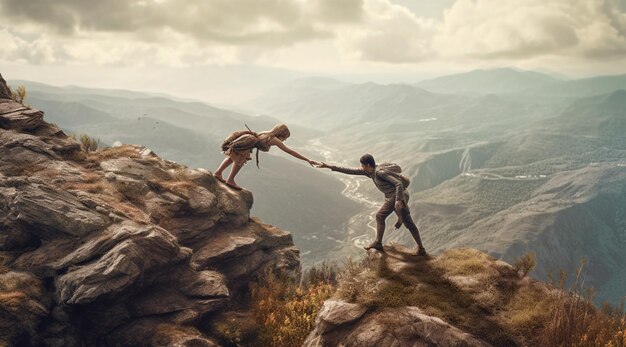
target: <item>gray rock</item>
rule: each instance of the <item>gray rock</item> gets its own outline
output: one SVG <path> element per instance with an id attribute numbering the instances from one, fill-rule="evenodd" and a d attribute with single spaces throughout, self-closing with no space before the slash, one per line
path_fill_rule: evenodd
<path id="1" fill-rule="evenodd" d="M 102 162 L 100 165 L 105 172 L 111 172 L 118 175 L 130 177 L 131 178 L 147 180 L 164 180 L 170 178 L 169 174 L 155 165 L 145 161 L 129 158 L 117 158 Z"/>
<path id="2" fill-rule="evenodd" d="M 203 187 L 196 186 L 188 190 L 189 202 L 189 207 L 196 213 L 202 214 L 206 213 L 210 213 L 214 211 L 217 205 L 217 199 L 215 195 Z"/>
<path id="3" fill-rule="evenodd" d="M 303 345 L 308 347 L 319 346 L 403 346 L 482 347 L 489 347 L 489 344 L 445 322 L 438 318 L 426 315 L 417 307 L 388 308 L 363 314 L 363 308 L 358 306 L 345 306 L 351 304 L 331 302 L 330 304 L 325 303 L 319 314 L 315 330 L 309 335 Z M 355 319 L 359 320 L 354 324 Z"/>
<path id="4" fill-rule="evenodd" d="M 11 100 L 3 99 L 0 103 L 0 128 L 9 129 L 20 131 L 24 131 L 33 130 L 43 123 L 43 112 L 39 110 L 29 108 Z"/>
<path id="5" fill-rule="evenodd" d="M 6 82 L 0 73 L 0 99 L 10 99 L 10 94 L 7 83 Z"/>
<path id="6" fill-rule="evenodd" d="M 84 236 L 92 232 L 102 230 L 110 224 L 108 217 L 93 211 L 83 205 L 78 198 L 69 193 L 54 189 L 48 186 L 40 184 L 30 184 L 19 188 L 10 205 L 11 212 L 16 215 L 16 222 L 23 226 L 24 230 L 32 233 L 42 239 L 52 239 L 63 235 Z"/>
<path id="7" fill-rule="evenodd" d="M 107 179 L 110 179 L 117 190 L 119 192 L 126 197 L 130 199 L 137 199 L 144 196 L 150 189 L 144 180 L 134 178 L 122 175 L 118 175 L 110 173 L 108 173 L 116 176 L 113 178 L 107 177 Z"/>
<path id="8" fill-rule="evenodd" d="M 185 256 L 171 234 L 161 228 L 152 226 L 141 226 L 130 222 L 109 227 L 105 233 L 91 240 L 55 264 L 57 268 L 64 268 L 71 265 L 75 265 L 65 274 L 57 278 L 56 285 L 58 294 L 61 301 L 66 304 L 83 304 L 92 302 L 103 296 L 107 297 L 123 291 L 135 285 L 144 286 L 150 285 L 150 273 L 156 271 L 162 271 L 168 266 L 180 262 Z M 83 262 L 85 265 L 76 265 Z"/>
<path id="9" fill-rule="evenodd" d="M 325 333 L 340 325 L 350 323 L 355 321 L 363 316 L 367 310 L 367 307 L 357 304 L 353 304 L 338 300 L 326 300 L 324 303 L 316 319 L 316 325 L 321 333 Z"/>

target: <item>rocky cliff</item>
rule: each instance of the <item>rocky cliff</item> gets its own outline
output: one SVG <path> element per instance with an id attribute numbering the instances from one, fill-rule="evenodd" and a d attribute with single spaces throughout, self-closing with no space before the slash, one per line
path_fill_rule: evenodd
<path id="1" fill-rule="evenodd" d="M 436 257 L 418 257 L 410 255 L 410 250 L 400 245 L 385 246 L 385 252 L 371 252 L 362 264 L 349 267 L 333 297 L 325 302 L 316 319 L 315 327 L 303 345 L 307 347 L 336 346 L 457 346 L 530 346 L 543 345 L 535 339 L 541 335 L 542 328 L 548 324 L 553 306 L 562 292 L 537 281 L 522 276 L 511 266 L 475 249 L 455 249 L 447 251 Z"/>
<path id="2" fill-rule="evenodd" d="M 0 77 L 0 345 L 50 345 L 55 346 L 142 345 L 213 346 L 219 344 L 211 335 L 209 326 L 225 312 L 246 310 L 245 300 L 249 283 L 269 269 L 280 269 L 297 276 L 300 270 L 299 255 L 289 234 L 249 216 L 253 195 L 246 191 L 236 192 L 219 183 L 208 171 L 191 169 L 160 158 L 147 148 L 131 145 L 86 152 L 76 140 L 70 138 L 57 127 L 44 121 L 42 113 L 11 100 L 5 81 Z"/>

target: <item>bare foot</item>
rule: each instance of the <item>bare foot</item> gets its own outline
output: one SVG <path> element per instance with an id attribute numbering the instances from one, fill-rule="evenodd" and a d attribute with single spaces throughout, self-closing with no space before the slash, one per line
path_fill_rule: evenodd
<path id="1" fill-rule="evenodd" d="M 226 183 L 222 176 L 218 174 L 214 174 L 214 177 L 219 181 L 223 183 Z"/>
<path id="2" fill-rule="evenodd" d="M 244 189 L 239 186 L 233 181 L 226 181 L 225 183 L 230 187 L 236 190 L 241 190 Z"/>

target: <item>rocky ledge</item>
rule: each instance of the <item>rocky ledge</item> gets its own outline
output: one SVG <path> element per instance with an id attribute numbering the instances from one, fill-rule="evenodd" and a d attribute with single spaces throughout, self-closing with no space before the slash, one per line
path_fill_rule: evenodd
<path id="1" fill-rule="evenodd" d="M 209 326 L 223 312 L 246 310 L 245 299 L 249 284 L 269 269 L 285 271 L 297 277 L 300 271 L 299 254 L 289 234 L 249 216 L 253 200 L 252 193 L 245 191 L 236 192 L 224 186 L 205 170 L 188 168 L 160 158 L 147 148 L 131 145 L 85 152 L 79 143 L 62 132 L 57 126 L 44 121 L 42 112 L 11 100 L 5 81 L 0 77 L 0 345 L 44 345 L 57 346 L 140 345 L 216 346 L 218 342 L 211 337 Z"/>
<path id="2" fill-rule="evenodd" d="M 315 327 L 304 343 L 306 347 L 329 346 L 444 346 L 451 347 L 474 346 L 536 346 L 542 327 L 549 323 L 551 307 L 562 292 L 537 281 L 522 276 L 509 265 L 475 249 L 455 249 L 447 251 L 436 257 L 417 257 L 410 254 L 410 250 L 399 245 L 385 246 L 385 253 L 371 252 L 362 264 L 349 266 L 348 271 L 340 281 L 338 290 L 331 299 L 325 302 L 316 319 Z"/>

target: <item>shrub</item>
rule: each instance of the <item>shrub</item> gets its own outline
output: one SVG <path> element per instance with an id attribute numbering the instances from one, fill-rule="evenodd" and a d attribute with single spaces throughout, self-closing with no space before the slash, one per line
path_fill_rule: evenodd
<path id="1" fill-rule="evenodd" d="M 589 347 L 593 346 L 626 347 L 626 315 L 624 311 L 624 301 L 617 308 L 605 303 L 598 309 L 592 304 L 595 294 L 594 289 L 585 289 L 583 270 L 587 262 L 583 259 L 570 288 L 565 288 L 566 274 L 561 271 L 557 284 L 561 290 L 554 308 L 551 312 L 549 322 L 544 327 L 539 339 L 540 345 L 553 346 L 574 346 Z"/>
<path id="2" fill-rule="evenodd" d="M 314 329 L 315 319 L 324 301 L 330 297 L 335 289 L 335 284 L 329 279 L 333 276 L 332 266 L 323 265 L 321 269 L 314 268 L 303 276 L 309 282 L 300 285 L 287 275 L 267 272 L 262 280 L 251 288 L 251 307 L 259 327 L 257 339 L 252 345 L 265 346 L 301 346 L 308 335 Z"/>
<path id="3" fill-rule="evenodd" d="M 521 275 L 522 279 L 536 267 L 536 257 L 535 253 L 530 252 L 522 256 L 517 259 L 514 264 L 514 268 L 517 273 Z"/>
<path id="4" fill-rule="evenodd" d="M 96 150 L 97 150 L 100 141 L 97 139 L 92 138 L 86 134 L 82 134 L 81 133 L 80 138 L 81 145 L 84 151 L 88 152 L 92 152 Z"/>
<path id="5" fill-rule="evenodd" d="M 11 97 L 11 99 L 21 104 L 23 104 L 27 94 L 25 87 L 23 85 L 19 85 L 15 90 L 12 90 L 9 86 L 9 90 Z"/>

